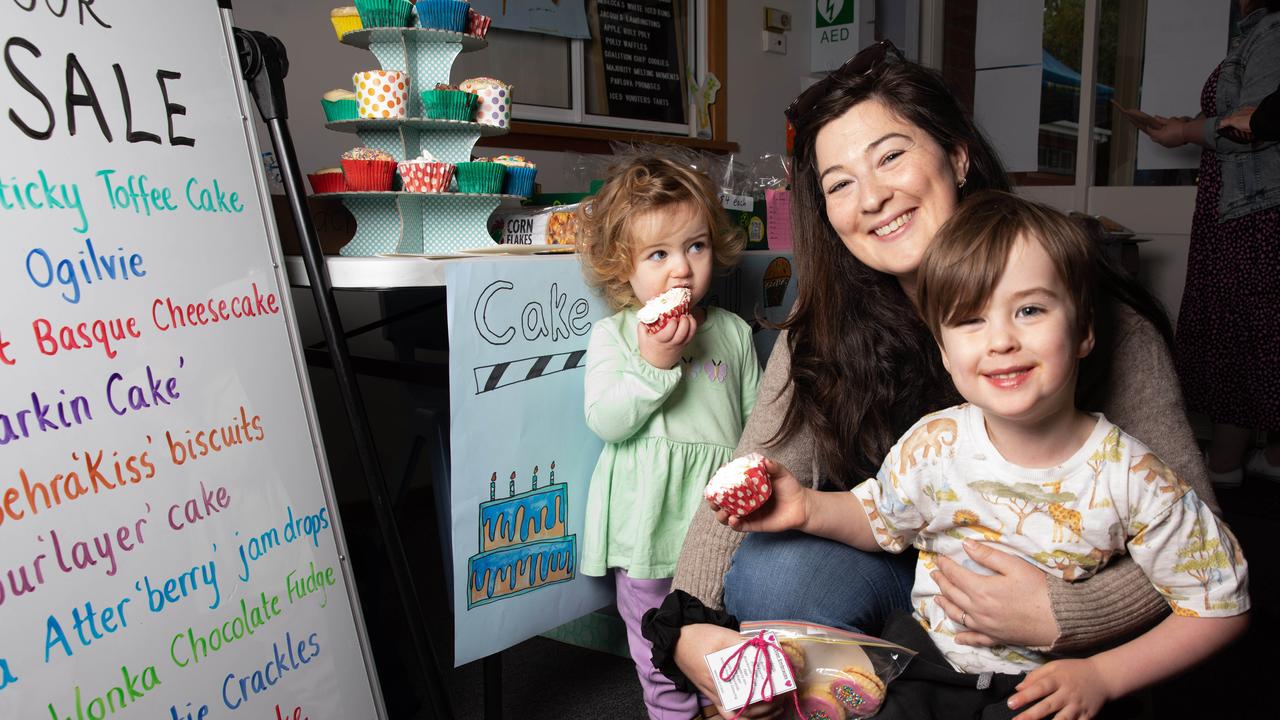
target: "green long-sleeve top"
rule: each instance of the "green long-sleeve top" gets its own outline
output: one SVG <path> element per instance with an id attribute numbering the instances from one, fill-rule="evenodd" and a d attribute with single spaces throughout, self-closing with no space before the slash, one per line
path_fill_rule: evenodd
<path id="1" fill-rule="evenodd" d="M 628 308 L 595 324 L 587 351 L 584 403 L 587 426 L 606 441 L 590 481 L 580 567 L 585 575 L 601 576 L 610 568 L 624 568 L 632 578 L 671 578 L 690 519 L 702 500 L 702 490 L 712 474 L 731 458 L 744 424 L 755 403 L 760 370 L 748 325 L 734 314 L 711 307 L 675 367 L 668 370 L 652 367 L 638 352 L 636 310 Z"/>

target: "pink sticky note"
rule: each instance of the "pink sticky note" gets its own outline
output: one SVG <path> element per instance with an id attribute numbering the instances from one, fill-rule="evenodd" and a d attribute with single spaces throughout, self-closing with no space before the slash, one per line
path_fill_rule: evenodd
<path id="1" fill-rule="evenodd" d="M 767 242 L 770 250 L 788 250 L 793 248 L 790 211 L 790 198 L 789 191 L 782 190 L 766 189 L 765 194 L 767 213 Z"/>

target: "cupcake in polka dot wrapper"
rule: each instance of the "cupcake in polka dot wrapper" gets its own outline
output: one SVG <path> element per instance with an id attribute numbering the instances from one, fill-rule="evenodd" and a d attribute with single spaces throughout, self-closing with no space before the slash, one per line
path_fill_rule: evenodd
<path id="1" fill-rule="evenodd" d="M 421 0 L 415 4 L 419 26 L 423 28 L 434 29 L 456 32 L 462 32 L 466 27 L 468 12 L 471 4 L 466 0 Z"/>
<path id="2" fill-rule="evenodd" d="M 343 153 L 341 163 L 347 186 L 350 191 L 387 191 L 391 190 L 397 164 L 391 155 L 382 151 L 365 147 L 359 147 Z"/>
<path id="3" fill-rule="evenodd" d="M 638 320 L 649 334 L 657 333 L 669 322 L 675 320 L 689 312 L 691 301 L 691 291 L 687 288 L 680 287 L 671 289 L 647 301 L 637 314 Z"/>
<path id="4" fill-rule="evenodd" d="M 454 174 L 454 166 L 449 163 L 439 161 L 425 150 L 420 156 L 411 160 L 401 161 L 398 165 L 398 169 L 402 182 L 403 189 L 407 192 L 421 192 L 438 193 L 447 191 Z"/>
<path id="5" fill-rule="evenodd" d="M 407 27 L 411 24 L 413 13 L 413 4 L 407 0 L 354 0 L 363 28 L 386 27 Z"/>
<path id="6" fill-rule="evenodd" d="M 765 458 L 757 453 L 751 453 L 725 464 L 715 473 L 704 490 L 704 498 L 733 515 L 743 517 L 756 510 L 768 500 L 772 493 L 772 488 L 765 466 Z"/>
<path id="7" fill-rule="evenodd" d="M 490 17 L 477 12 L 473 9 L 468 9 L 466 28 L 465 33 L 481 38 L 485 38 L 490 27 L 492 20 Z"/>
<path id="8" fill-rule="evenodd" d="M 407 114 L 407 91 L 409 84 L 409 76 L 401 71 L 374 70 L 355 73 L 353 77 L 358 103 L 358 114 L 359 118 L 374 119 L 406 118 Z"/>
<path id="9" fill-rule="evenodd" d="M 493 162 L 503 165 L 506 169 L 502 193 L 527 197 L 532 196 L 537 169 L 536 165 L 520 155 L 500 155 L 493 158 Z"/>
<path id="10" fill-rule="evenodd" d="M 509 129 L 511 120 L 512 110 L 511 96 L 512 87 L 502 81 L 486 77 L 479 77 L 465 80 L 458 84 L 461 90 L 477 94 L 480 99 L 473 118 L 477 123 Z"/>
<path id="11" fill-rule="evenodd" d="M 500 193 L 506 168 L 488 158 L 478 158 L 474 161 L 458 163 L 455 167 L 455 174 L 460 192 L 467 193 L 494 194 Z"/>

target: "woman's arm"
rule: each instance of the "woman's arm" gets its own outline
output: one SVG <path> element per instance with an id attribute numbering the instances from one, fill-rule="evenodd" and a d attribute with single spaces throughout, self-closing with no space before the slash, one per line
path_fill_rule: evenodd
<path id="1" fill-rule="evenodd" d="M 814 486 L 816 473 L 815 451 L 812 436 L 805 433 L 766 447 L 780 425 L 791 397 L 788 385 L 790 374 L 789 351 L 785 331 L 778 336 L 764 373 L 761 377 L 755 406 L 745 426 L 734 456 L 759 451 L 787 466 L 803 486 Z M 684 590 L 709 606 L 718 608 L 723 606 L 723 581 L 732 557 L 742 540 L 741 534 L 719 523 L 708 505 L 700 504 L 689 527 L 678 562 L 672 588 Z"/>
<path id="2" fill-rule="evenodd" d="M 1245 41 L 1247 45 L 1246 53 L 1240 60 L 1242 67 L 1241 85 L 1233 107 L 1217 107 L 1219 115 L 1208 119 L 1201 129 L 1202 145 L 1221 153 L 1234 153 L 1249 152 L 1254 149 L 1248 142 L 1244 143 L 1216 134 L 1221 116 L 1244 106 L 1256 106 L 1280 84 L 1280 21 L 1269 15 L 1262 20 Z"/>

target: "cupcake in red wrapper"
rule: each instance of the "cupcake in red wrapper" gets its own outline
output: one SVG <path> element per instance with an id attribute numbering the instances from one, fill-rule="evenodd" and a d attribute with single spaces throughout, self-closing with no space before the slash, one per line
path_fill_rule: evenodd
<path id="1" fill-rule="evenodd" d="M 424 151 L 418 158 L 400 162 L 398 168 L 404 191 L 409 192 L 434 193 L 446 192 L 454 175 L 454 166 L 449 163 L 437 161 L 432 155 Z"/>
<path id="2" fill-rule="evenodd" d="M 361 147 L 345 152 L 342 157 L 341 164 L 346 180 L 347 188 L 352 191 L 391 191 L 397 163 L 391 155 L 382 151 L 365 147 Z"/>
<path id="3" fill-rule="evenodd" d="M 649 300 L 636 316 L 649 334 L 658 333 L 668 322 L 688 313 L 691 301 L 691 291 L 687 288 L 674 288 Z"/>
<path id="4" fill-rule="evenodd" d="M 479 13 L 472 9 L 468 9 L 465 34 L 467 34 L 482 38 L 486 37 L 492 21 L 490 17 Z"/>
<path id="5" fill-rule="evenodd" d="M 312 187 L 314 194 L 341 192 L 348 190 L 342 168 L 332 167 L 322 169 L 307 175 L 308 179 Z"/>
<path id="6" fill-rule="evenodd" d="M 772 488 L 765 466 L 765 458 L 757 453 L 751 453 L 726 464 L 715 473 L 704 490 L 704 498 L 733 515 L 741 517 L 745 516 L 762 506 L 772 494 Z"/>

